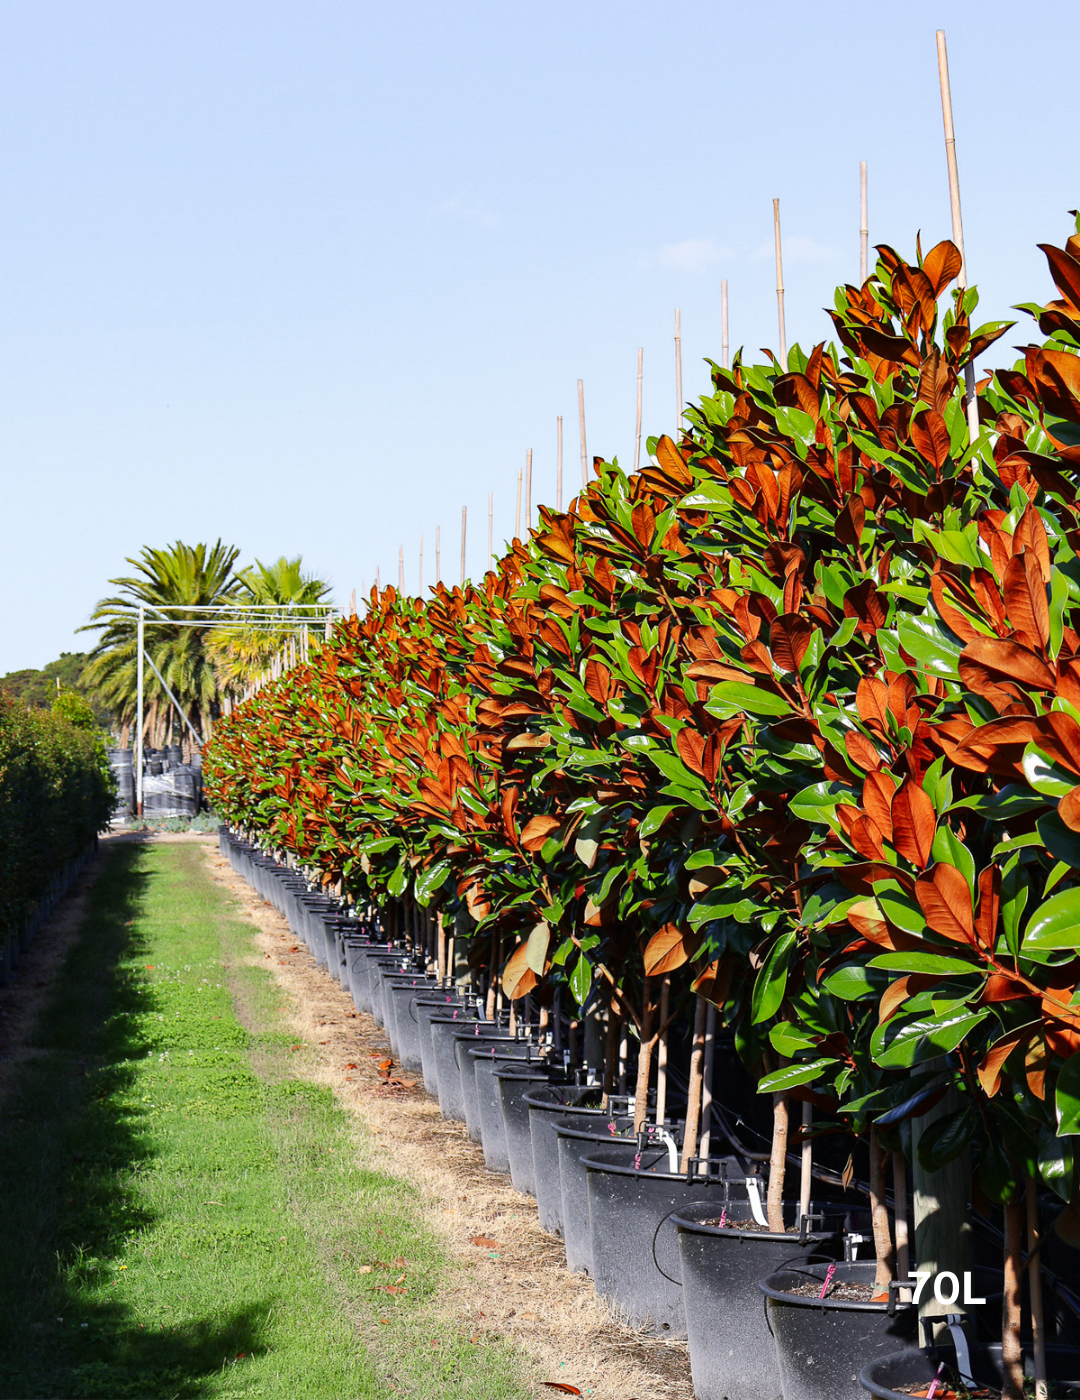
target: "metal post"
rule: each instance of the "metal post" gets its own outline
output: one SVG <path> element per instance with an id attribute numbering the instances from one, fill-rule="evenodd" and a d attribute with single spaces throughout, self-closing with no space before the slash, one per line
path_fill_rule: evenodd
<path id="1" fill-rule="evenodd" d="M 136 727 L 136 815 L 141 817 L 143 813 L 143 729 L 145 612 L 144 604 L 139 604 L 137 635 L 137 704 Z"/>

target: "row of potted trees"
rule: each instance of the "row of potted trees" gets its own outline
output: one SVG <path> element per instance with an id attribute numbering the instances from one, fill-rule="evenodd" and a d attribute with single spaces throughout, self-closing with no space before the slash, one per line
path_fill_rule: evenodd
<path id="1" fill-rule="evenodd" d="M 1028 308 L 1045 339 L 976 385 L 980 434 L 970 442 L 963 400 L 964 368 L 1012 327 L 972 325 L 976 291 L 947 291 L 961 264 L 948 242 L 906 261 L 885 246 L 866 285 L 839 289 L 831 315 L 839 342 L 762 365 L 713 366 L 713 393 L 687 411 L 680 441 L 650 440 L 650 465 L 635 476 L 597 458 L 594 480 L 564 514 L 548 511 L 481 582 L 419 599 L 374 591 L 362 616 L 342 619 L 331 642 L 225 719 L 206 758 L 207 787 L 218 812 L 355 895 L 437 911 L 472 970 L 514 1002 L 531 995 L 541 1016 L 575 1007 L 607 1091 L 634 1086 L 633 1125 L 641 1129 L 682 1037 L 688 1062 L 685 1159 L 698 1152 L 711 1021 L 726 1028 L 772 1112 L 766 1219 L 779 1230 L 790 1150 L 831 1161 L 861 1142 L 880 1290 L 903 1268 L 905 1200 L 913 1184 L 913 1255 L 925 1272 L 962 1265 L 971 1216 L 996 1221 L 1001 1236 L 1003 1393 L 1022 1393 L 1021 1280 L 1031 1253 L 1076 1272 L 1080 1200 L 1072 1143 L 1080 1122 L 1080 547 L 1076 485 L 1080 446 L 1080 236 L 1044 250 L 1060 297 Z"/>

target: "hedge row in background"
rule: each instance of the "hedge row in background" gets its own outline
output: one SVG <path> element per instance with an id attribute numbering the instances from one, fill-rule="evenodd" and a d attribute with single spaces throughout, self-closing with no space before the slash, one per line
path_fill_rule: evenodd
<path id="1" fill-rule="evenodd" d="M 60 692 L 51 711 L 31 710 L 0 690 L 0 938 L 19 932 L 60 869 L 78 857 L 109 820 L 115 798 L 115 786 L 106 756 L 104 738 L 85 699 L 73 692 Z"/>

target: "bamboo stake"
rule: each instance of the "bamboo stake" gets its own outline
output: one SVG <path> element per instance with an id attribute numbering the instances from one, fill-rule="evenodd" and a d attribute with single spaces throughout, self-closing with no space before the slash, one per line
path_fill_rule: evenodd
<path id="1" fill-rule="evenodd" d="M 940 29 L 936 33 L 938 64 L 950 193 L 953 239 L 961 255 L 961 267 L 957 277 L 957 286 L 963 294 L 967 287 L 967 268 L 963 233 L 959 181 L 945 33 Z M 965 367 L 965 396 L 970 442 L 976 441 L 979 435 L 979 427 L 974 366 L 970 361 Z"/>
<path id="2" fill-rule="evenodd" d="M 447 938 L 442 913 L 436 913 L 437 936 L 437 976 L 440 984 L 444 983 L 447 975 Z"/>
<path id="3" fill-rule="evenodd" d="M 726 279 L 721 280 L 721 309 L 722 331 L 722 366 L 725 370 L 730 368 L 729 351 L 729 318 L 728 283 Z"/>
<path id="4" fill-rule="evenodd" d="M 399 593 L 404 594 L 405 583 L 404 580 L 404 567 L 403 546 L 399 546 Z"/>
<path id="5" fill-rule="evenodd" d="M 578 396 L 582 483 L 583 490 L 588 483 L 587 450 L 584 400 L 583 381 L 578 379 Z"/>
<path id="6" fill-rule="evenodd" d="M 658 1126 L 662 1126 L 666 1118 L 667 1069 L 668 1049 L 668 1022 L 670 999 L 670 977 L 665 976 L 662 983 L 661 992 L 659 1027 L 660 1031 L 657 1049 L 657 1083 L 656 1122 Z"/>
<path id="7" fill-rule="evenodd" d="M 517 477 L 516 513 L 515 522 L 515 539 L 521 539 L 521 511 L 522 489 L 522 473 L 520 468 Z"/>
<path id="8" fill-rule="evenodd" d="M 563 419 L 560 414 L 557 418 L 557 461 L 556 484 L 556 506 L 558 511 L 562 512 L 563 498 Z"/>
<path id="9" fill-rule="evenodd" d="M 437 527 L 436 532 L 436 584 L 441 583 L 441 527 Z"/>
<path id="10" fill-rule="evenodd" d="M 493 552 L 493 492 L 489 492 L 488 515 L 488 558 L 489 566 L 494 557 Z"/>
<path id="11" fill-rule="evenodd" d="M 461 544 L 461 585 L 464 586 L 465 580 L 466 558 L 466 532 L 467 508 L 463 506 L 462 515 Z"/>
<path id="12" fill-rule="evenodd" d="M 636 417 L 635 434 L 634 472 L 638 472 L 640 465 L 640 455 L 642 424 L 642 390 L 643 368 L 643 348 L 639 348 L 637 368 Z"/>
<path id="13" fill-rule="evenodd" d="M 774 230 L 779 338 L 779 358 L 782 371 L 787 372 L 787 354 L 782 263 L 782 251 L 779 206 L 779 199 L 773 199 L 774 215 Z"/>
<path id="14" fill-rule="evenodd" d="M 700 1121 L 703 1086 L 703 1069 L 705 1030 L 708 1003 L 698 994 L 696 1001 L 688 1089 L 688 1100 L 683 1151 L 681 1159 L 681 1171 L 685 1174 L 696 1149 Z"/>
<path id="15" fill-rule="evenodd" d="M 1047 1400 L 1048 1394 L 1046 1356 L 1046 1341 L 1041 1278 L 1041 1262 L 1037 1252 L 1039 1244 L 1039 1220 L 1035 1177 L 1028 1173 L 1026 1183 L 1027 1249 L 1028 1258 L 1029 1292 L 1034 1348 L 1035 1400 Z"/>
<path id="16" fill-rule="evenodd" d="M 420 537 L 418 579 L 419 595 L 423 597 L 423 548 L 424 538 L 422 533 Z"/>
<path id="17" fill-rule="evenodd" d="M 526 509 L 525 514 L 526 532 L 531 528 L 531 496 L 532 474 L 532 449 L 528 449 L 526 457 Z"/>
<path id="18" fill-rule="evenodd" d="M 898 1278 L 905 1279 L 910 1277 L 910 1253 L 907 1202 L 906 1160 L 901 1152 L 895 1152 L 892 1157 L 895 1231 Z M 900 1289 L 900 1301 L 905 1303 L 911 1300 L 911 1289 Z"/>
<path id="19" fill-rule="evenodd" d="M 350 616 L 357 616 L 357 599 L 356 590 L 355 588 L 351 591 L 350 600 Z"/>
<path id="20" fill-rule="evenodd" d="M 868 205 L 867 162 L 863 160 L 860 164 L 860 285 L 865 284 L 868 276 Z"/>
<path id="21" fill-rule="evenodd" d="M 806 1100 L 802 1104 L 802 1125 L 803 1138 L 801 1146 L 800 1207 L 800 1217 L 809 1216 L 811 1205 L 812 1175 L 812 1142 L 808 1132 L 812 1122 L 812 1105 Z"/>
<path id="22" fill-rule="evenodd" d="M 676 437 L 681 434 L 682 415 L 683 411 L 682 388 L 681 328 L 680 330 L 681 314 L 680 309 L 675 310 L 675 364 L 677 408 L 676 427 Z"/>

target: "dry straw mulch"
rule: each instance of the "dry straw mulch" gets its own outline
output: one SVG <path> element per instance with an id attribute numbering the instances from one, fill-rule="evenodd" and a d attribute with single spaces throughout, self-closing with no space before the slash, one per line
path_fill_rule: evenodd
<path id="1" fill-rule="evenodd" d="M 588 1278 L 566 1270 L 562 1242 L 540 1229 L 533 1199 L 514 1190 L 508 1177 L 486 1171 L 480 1147 L 469 1140 L 463 1124 L 445 1121 L 419 1082 L 412 1089 L 384 1081 L 378 1065 L 391 1054 L 385 1035 L 369 1016 L 355 1012 L 350 996 L 322 971 L 276 910 L 263 902 L 220 856 L 215 838 L 205 840 L 209 869 L 255 926 L 252 961 L 268 968 L 287 995 L 288 1012 L 299 1043 L 310 1053 L 296 1055 L 296 1072 L 328 1086 L 372 1135 L 371 1165 L 416 1186 L 426 1220 L 463 1267 L 454 1271 L 440 1304 L 454 1318 L 485 1333 L 499 1332 L 531 1354 L 542 1378 L 574 1385 L 597 1400 L 689 1400 L 693 1395 L 686 1342 L 649 1339 L 621 1323 L 597 1296 Z M 479 1237 L 498 1246 L 471 1243 Z"/>

